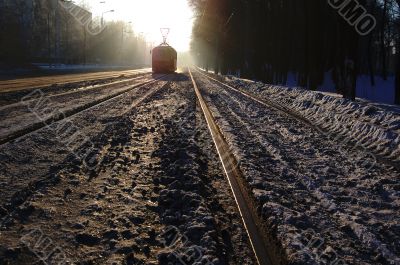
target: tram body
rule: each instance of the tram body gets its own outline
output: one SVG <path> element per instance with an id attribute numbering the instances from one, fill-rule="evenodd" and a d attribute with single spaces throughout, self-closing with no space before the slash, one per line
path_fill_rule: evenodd
<path id="1" fill-rule="evenodd" d="M 152 69 L 154 73 L 172 73 L 176 71 L 177 69 L 177 53 L 175 49 L 167 44 L 163 44 L 156 47 L 152 50 Z"/>

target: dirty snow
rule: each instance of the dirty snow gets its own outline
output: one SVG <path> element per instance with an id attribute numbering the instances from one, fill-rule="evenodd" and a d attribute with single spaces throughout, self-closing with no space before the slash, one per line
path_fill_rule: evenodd
<path id="1" fill-rule="evenodd" d="M 356 142 L 359 146 L 372 151 L 373 153 L 391 160 L 396 163 L 400 163 L 400 108 L 396 106 L 378 104 L 362 100 L 358 100 L 354 102 L 329 94 L 305 90 L 300 88 L 296 88 L 268 85 L 262 83 L 234 78 L 226 78 L 225 81 L 234 87 L 246 90 L 259 97 L 276 102 L 288 108 L 297 112 L 325 130 L 332 134 L 332 138 L 340 136 Z"/>
<path id="2" fill-rule="evenodd" d="M 236 157 L 240 159 L 240 168 L 243 172 L 258 204 L 265 222 L 275 241 L 286 254 L 288 264 L 399 264 L 400 249 L 399 210 L 400 212 L 399 173 L 392 166 L 383 164 L 365 163 L 365 153 L 354 147 L 339 144 L 326 135 L 285 114 L 249 99 L 241 94 L 228 89 L 197 74 L 198 84 L 227 140 L 232 147 Z M 356 123 L 349 127 L 348 135 L 352 137 L 351 128 L 358 128 L 356 122 L 362 120 L 377 130 L 396 131 L 394 123 L 398 122 L 398 115 L 394 110 L 390 115 L 377 111 L 358 110 L 354 104 L 320 94 L 321 96 L 301 95 L 300 90 L 290 89 L 280 90 L 276 87 L 267 87 L 267 93 L 262 93 L 265 85 L 236 79 L 229 83 L 240 89 L 252 92 L 294 108 L 321 122 L 325 114 L 321 107 L 342 110 L 333 116 L 340 121 L 331 124 L 339 127 L 344 121 Z M 354 113 L 363 119 L 346 118 L 346 113 Z M 389 116 L 392 122 L 380 122 L 378 127 L 378 120 Z M 308 106 L 316 106 L 309 111 Z"/>
<path id="3" fill-rule="evenodd" d="M 68 120 L 77 126 L 80 135 L 84 135 L 94 145 L 96 164 L 90 167 L 67 148 L 73 145 L 75 153 L 83 153 L 88 149 L 87 142 L 78 137 L 70 137 L 66 147 L 64 141 L 55 137 L 53 128 L 59 128 L 60 121 L 13 142 L 1 146 L 0 177 L 0 263 L 13 264 L 70 264 L 179 264 L 183 262 L 190 264 L 255 264 L 251 248 L 233 198 L 225 179 L 204 120 L 200 112 L 190 80 L 186 75 L 176 74 L 154 84 L 132 91 L 112 100 L 73 116 Z M 40 247 L 39 239 L 50 243 L 46 248 Z M 76 99 L 71 107 L 78 106 L 80 101 Z"/>

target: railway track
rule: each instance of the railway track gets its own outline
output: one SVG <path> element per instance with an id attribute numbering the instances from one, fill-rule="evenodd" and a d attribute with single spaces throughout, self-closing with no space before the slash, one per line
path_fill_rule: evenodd
<path id="1" fill-rule="evenodd" d="M 53 115 L 41 117 L 37 121 L 32 123 L 25 127 L 19 129 L 3 136 L 0 139 L 0 145 L 5 144 L 23 137 L 53 123 L 66 119 L 74 115 L 97 106 L 114 99 L 122 96 L 127 93 L 131 91 L 156 82 L 160 80 L 167 75 L 162 75 L 154 79 L 141 82 L 137 84 L 131 85 L 127 87 L 123 87 L 120 91 L 105 96 L 78 106 L 70 109 L 59 111 L 52 112 Z M 96 90 L 103 89 L 108 89 L 116 85 L 125 85 L 137 79 L 135 78 L 133 79 L 120 81 L 109 84 L 94 87 L 81 91 L 73 91 L 60 94 L 63 95 L 68 95 L 80 93 L 92 92 Z M 51 95 L 50 97 L 61 96 L 59 95 Z M 29 103 L 29 100 L 26 102 Z"/>
<path id="2" fill-rule="evenodd" d="M 97 264 L 125 263 L 130 258 L 129 251 L 134 252 L 138 263 L 176 263 L 187 258 L 186 250 L 194 246 L 196 257 L 188 257 L 191 265 L 195 261 L 226 264 L 255 264 L 250 246 L 233 198 L 214 149 L 209 147 L 212 142 L 189 77 L 177 74 L 170 82 L 159 82 L 101 106 L 73 117 L 71 121 L 80 125 L 80 131 L 92 142 L 101 161 L 95 169 L 88 169 L 72 156 L 62 152 L 63 147 L 57 142 L 53 144 L 50 130 L 46 128 L 18 142 L 1 147 L 5 152 L 3 165 L 11 185 L 1 185 L 2 198 L 9 198 L 12 191 L 18 192 L 4 207 L 8 212 L 1 227 L 0 258 L 8 259 L 3 249 L 13 249 L 21 244 L 18 239 L 26 230 L 21 231 L 20 227 L 38 228 L 64 251 L 73 262 L 87 262 L 91 260 Z M 184 223 L 176 232 L 190 239 L 182 246 L 170 247 L 168 241 L 164 243 L 163 239 L 169 240 L 170 219 L 182 215 Z M 92 235 L 101 239 L 99 243 L 91 247 L 91 254 L 87 254 L 85 243 L 78 237 L 83 234 Z M 117 243 L 115 247 L 109 247 L 109 230 L 120 235 L 112 240 Z M 24 209 L 31 209 L 35 209 L 29 213 L 29 221 L 19 222 L 26 217 Z M 147 92 L 153 94 L 142 103 L 138 102 Z M 20 164 L 19 160 L 28 160 L 31 156 L 36 162 Z M 175 198 L 175 190 L 179 191 L 180 196 L 185 196 L 183 201 Z M 63 229 L 67 229 L 70 235 L 66 240 Z M 48 207 L 52 208 L 48 215 L 41 214 L 42 210 L 47 212 Z M 84 224 L 82 228 L 75 228 L 76 223 Z M 32 262 L 32 257 L 27 253 L 26 260 Z M 26 152 L 19 152 L 24 146 L 28 147 Z M 46 165 L 50 166 L 51 170 L 41 168 Z M 32 150 L 40 155 L 29 154 Z M 86 149 L 85 145 L 76 150 Z M 21 257 L 25 252 L 16 254 Z M 137 108 L 131 108 L 132 102 Z M 50 127 L 58 127 L 57 123 Z M 12 264 L 15 257 L 10 258 Z"/>
<path id="3" fill-rule="evenodd" d="M 0 207 L 8 208 L 10 212 L 7 215 L 0 219 L 0 228 L 11 219 L 12 219 L 18 210 L 16 209 L 32 196 L 31 195 L 35 193 L 38 188 L 43 188 L 47 185 L 53 185 L 53 180 L 54 176 L 46 174 L 44 178 L 35 175 L 36 178 L 24 179 L 24 183 L 15 184 L 13 178 L 6 186 L 7 191 L 1 191 L 2 195 L 0 203 Z M 62 119 L 54 120 L 51 122 L 62 122 L 63 119 L 72 118 L 77 115 L 81 114 L 86 111 L 93 110 L 96 112 L 103 112 L 98 107 L 106 104 L 110 104 L 112 100 L 121 100 L 129 104 L 122 104 L 115 113 L 120 117 L 124 117 L 125 116 L 134 109 L 138 107 L 144 102 L 156 94 L 168 85 L 169 81 L 164 84 L 158 86 L 154 86 L 131 102 L 124 100 L 123 96 L 134 89 L 156 83 L 162 78 L 169 75 L 163 75 L 156 79 L 138 84 L 133 87 L 129 90 L 102 101 L 100 102 L 93 102 L 88 107 L 73 111 L 67 116 Z M 41 129 L 47 125 L 43 124 L 40 128 L 35 128 L 15 138 L 14 140 L 18 140 L 20 138 L 25 137 Z M 107 154 L 106 150 L 99 155 L 103 156 Z M 13 198 L 17 196 L 17 201 Z M 11 141 L 6 142 L 3 146 Z M 102 158 L 98 159 L 102 161 Z"/>
<path id="4" fill-rule="evenodd" d="M 321 208 L 320 212 L 310 215 L 317 219 L 324 220 L 330 220 L 326 227 L 320 230 L 321 234 L 326 233 L 325 237 L 329 237 L 329 227 L 335 227 L 343 224 L 361 227 L 365 234 L 379 242 L 383 255 L 389 260 L 396 260 L 395 251 L 389 251 L 383 246 L 387 239 L 369 225 L 364 226 L 352 223 L 350 215 L 343 214 L 339 219 L 321 207 L 322 202 L 335 206 L 340 205 L 337 212 L 347 211 L 347 206 L 341 204 L 345 195 L 351 196 L 360 191 L 357 185 L 353 188 L 341 188 L 343 183 L 353 178 L 360 187 L 365 187 L 368 191 L 364 198 L 357 198 L 359 206 L 358 210 L 367 216 L 369 209 L 368 202 L 364 205 L 362 201 L 377 194 L 363 180 L 364 173 L 350 173 L 345 171 L 350 168 L 371 174 L 368 178 L 375 179 L 383 178 L 382 182 L 391 180 L 399 169 L 398 165 L 383 157 L 376 156 L 378 161 L 373 170 L 369 170 L 364 166 L 356 165 L 355 153 L 363 153 L 358 147 L 354 154 L 349 153 L 356 149 L 349 142 L 349 148 L 335 154 L 335 150 L 339 150 L 339 144 L 335 141 L 330 141 L 324 145 L 327 140 L 323 130 L 301 115 L 277 103 L 262 99 L 244 91 L 232 87 L 218 80 L 196 70 L 196 76 L 199 80 L 200 86 L 198 93 L 203 93 L 206 107 L 205 116 L 214 116 L 219 126 L 209 125 L 211 131 L 215 131 L 213 137 L 217 147 L 219 142 L 224 142 L 218 151 L 223 162 L 225 171 L 232 162 L 232 152 L 224 152 L 228 147 L 226 142 L 235 147 L 235 155 L 238 151 L 238 157 L 243 158 L 240 168 L 245 175 L 226 173 L 233 175 L 240 185 L 245 176 L 247 180 L 242 182 L 242 195 L 249 194 L 249 200 L 245 198 L 240 199 L 235 195 L 237 201 L 242 200 L 250 212 L 254 209 L 253 205 L 263 206 L 262 220 L 268 220 L 268 228 L 271 222 L 280 222 L 280 217 L 275 216 L 274 208 L 264 215 L 267 203 L 278 203 L 290 201 L 302 201 L 301 197 L 294 196 L 300 189 L 310 194 L 314 205 Z M 268 199 L 263 199 L 261 195 L 257 194 L 258 190 L 288 193 L 288 198 L 274 198 L 268 195 Z M 261 116 L 253 116 L 247 113 L 247 109 L 242 108 L 241 104 L 257 105 Z M 267 245 L 275 240 L 269 238 L 268 231 L 260 225 L 261 236 L 266 236 L 267 248 L 274 248 L 274 244 Z M 278 248 L 269 255 L 274 264 L 278 264 L 279 254 L 282 250 Z M 337 187 L 341 192 L 330 191 L 325 194 L 317 193 L 330 185 Z M 282 240 L 281 245 L 288 245 L 290 241 L 285 243 L 282 237 L 291 238 L 290 231 L 275 235 Z M 321 164 L 332 170 L 332 174 L 316 173 Z M 289 188 L 293 180 L 292 176 L 300 182 L 303 188 Z M 290 209 L 301 212 L 304 204 L 290 204 Z M 343 233 L 343 240 L 355 240 L 348 236 L 348 232 L 337 229 L 334 233 Z M 358 235 L 361 242 L 369 248 L 376 249 L 368 244 L 363 236 Z M 257 155 L 257 163 L 253 166 L 247 162 Z M 259 177 L 269 188 L 255 184 Z M 289 129 L 289 134 L 280 134 L 282 128 Z M 326 149 L 328 156 L 317 158 L 324 151 Z M 257 227 L 257 215 L 253 210 L 255 223 Z M 275 159 L 281 161 L 279 166 L 274 163 Z M 387 223 L 383 217 L 378 222 Z M 252 198 L 256 198 L 256 203 L 252 205 Z M 262 127 L 269 124 L 272 129 Z M 243 141 L 247 142 L 247 138 L 251 144 L 247 145 Z M 301 165 L 296 165 L 296 161 L 301 161 Z M 259 121 L 253 124 L 253 118 Z M 223 140 L 222 131 L 227 140 Z M 305 146 L 304 152 L 299 150 Z M 259 166 L 261 175 L 257 173 Z M 284 171 L 278 172 L 282 166 Z M 302 124 L 307 125 L 301 130 Z M 315 152 L 307 150 L 320 150 Z M 265 152 L 269 154 L 264 158 Z M 248 148 L 254 148 L 251 152 Z M 374 219 L 374 215 L 368 217 Z M 260 149 L 254 147 L 259 145 Z M 379 210 L 378 206 L 375 211 Z"/>
<path id="5" fill-rule="evenodd" d="M 316 124 L 299 113 L 293 110 L 288 108 L 277 102 L 270 100 L 266 99 L 262 99 L 246 91 L 241 90 L 237 89 L 218 80 L 208 75 L 197 69 L 196 68 L 196 72 L 214 82 L 234 92 L 242 95 L 253 101 L 258 103 L 266 107 L 275 109 L 277 111 L 285 115 L 287 115 L 301 122 L 319 132 L 324 135 L 331 135 L 335 139 L 340 140 L 342 137 L 349 138 L 336 132 L 332 132 Z M 377 153 L 372 150 L 368 150 L 373 153 L 379 163 L 383 163 L 387 165 L 391 166 L 399 172 L 400 172 L 400 166 L 397 161 L 393 161 Z M 357 142 L 349 140 L 345 144 L 350 150 L 355 148 L 360 151 L 366 151 Z"/>
<path id="6" fill-rule="evenodd" d="M 57 89 L 46 91 L 48 90 L 43 90 L 38 88 L 34 89 L 27 90 L 27 94 L 25 95 L 16 102 L 0 106 L 0 111 L 5 111 L 10 108 L 17 107 L 20 105 L 22 100 L 26 103 L 29 103 L 29 101 L 33 101 L 36 99 L 30 99 L 24 100 L 25 97 L 31 93 L 36 90 L 40 90 L 46 93 L 42 96 L 48 98 L 53 98 L 62 96 L 82 94 L 96 90 L 106 89 L 108 88 L 112 88 L 116 86 L 124 86 L 128 85 L 132 82 L 145 77 L 146 74 L 140 74 L 135 77 L 122 80 L 98 85 L 80 86 L 74 87 L 76 88 L 57 90 Z"/>
<path id="7" fill-rule="evenodd" d="M 87 100 L 80 110 L 77 103 L 67 116 L 52 116 L 41 123 L 41 128 L 33 128 L 0 146 L 4 152 L 2 159 L 6 180 L 1 182 L 0 191 L 2 198 L 0 209 L 5 208 L 7 212 L 0 221 L 0 226 L 5 232 L 12 231 L 19 235 L 20 227 L 13 223 L 28 206 L 42 205 L 46 207 L 54 202 L 62 202 L 63 208 L 55 208 L 57 219 L 61 228 L 70 227 L 63 215 L 64 210 L 72 210 L 69 221 L 81 216 L 84 203 L 96 204 L 105 198 L 103 206 L 111 205 L 103 215 L 105 221 L 109 221 L 111 215 L 117 213 L 124 217 L 132 215 L 131 200 L 135 189 L 145 189 L 138 198 L 151 203 L 153 215 L 144 217 L 156 219 L 163 208 L 166 225 L 179 213 L 193 213 L 185 222 L 192 219 L 203 220 L 202 212 L 192 212 L 190 202 L 187 209 L 178 203 L 183 189 L 190 195 L 197 189 L 195 178 L 202 174 L 200 179 L 215 186 L 206 193 L 200 192 L 206 206 L 210 208 L 210 215 L 218 221 L 216 230 L 227 244 L 225 227 L 240 227 L 240 240 L 232 242 L 235 248 L 225 252 L 226 243 L 216 250 L 221 256 L 221 264 L 233 253 L 246 257 L 254 264 L 289 264 L 298 250 L 289 247 L 298 246 L 291 233 L 311 227 L 319 233 L 332 246 L 333 251 L 338 251 L 338 257 L 354 253 L 354 259 L 359 259 L 357 249 L 350 248 L 349 252 L 341 252 L 340 246 L 363 245 L 362 254 L 373 249 L 363 237 L 355 239 L 351 229 L 356 225 L 347 211 L 352 206 L 364 215 L 370 214 L 368 209 L 379 210 L 379 204 L 386 205 L 387 200 L 378 198 L 374 205 L 364 205 L 363 200 L 371 198 L 380 192 L 366 188 L 368 193 L 357 194 L 362 188 L 356 184 L 364 184 L 364 171 L 352 175 L 347 162 L 352 159 L 337 152 L 335 142 L 327 143 L 306 119 L 297 118 L 278 106 L 273 107 L 261 99 L 234 88 L 230 89 L 217 79 L 189 70 L 189 75 L 164 75 L 155 80 L 140 82 L 100 100 Z M 52 129 L 68 118 L 78 124 L 84 135 L 100 151 L 96 153 L 102 165 L 95 169 L 87 169 L 64 151 L 63 142 L 52 141 Z M 379 238 L 383 233 L 368 224 L 356 224 L 375 242 L 383 241 L 377 252 L 388 253 L 384 248 L 391 239 Z M 235 211 L 235 222 L 233 226 L 231 211 L 221 211 L 214 206 L 220 199 L 209 194 L 217 194 L 229 200 L 229 207 Z M 216 170 L 204 174 L 201 161 L 188 162 L 191 157 L 209 161 Z M 242 105 L 256 105 L 260 111 L 258 116 L 266 118 L 258 121 L 246 110 Z M 30 223 L 50 224 L 50 218 L 37 214 Z M 382 185 L 391 185 L 392 174 L 373 173 L 369 176 L 382 175 Z M 75 150 L 88 149 L 77 138 Z M 146 187 L 136 184 L 139 174 L 146 182 Z M 47 196 L 40 197 L 41 189 L 51 190 Z M 351 196 L 352 200 L 349 207 L 341 202 Z M 82 91 L 92 95 L 97 89 L 87 88 Z M 60 95 L 76 97 L 75 90 Z M 58 229 L 48 227 L 51 235 L 58 234 Z M 246 252 L 238 252 L 241 243 L 245 245 Z M 83 193 L 93 195 L 91 199 L 80 197 Z M 163 202 L 162 206 L 155 211 L 156 201 Z M 77 247 L 69 242 L 67 246 L 77 251 Z M 126 192 L 126 201 L 121 201 L 122 192 Z M 219 179 L 207 178 L 215 175 L 218 169 Z M 383 173 L 391 172 L 388 166 L 384 166 Z M 325 202 L 335 206 L 328 211 Z M 196 237 L 203 232 L 196 231 L 190 234 Z M 146 227 L 154 229 L 158 224 L 151 226 L 145 222 Z M 323 168 L 333 170 L 327 175 Z M 104 232 L 104 228 L 100 225 L 97 231 Z M 200 201 L 193 195 L 193 202 Z M 214 143 L 217 152 L 210 147 Z M 48 97 L 57 99 L 57 94 Z M 198 222 L 192 227 L 201 227 Z M 320 154 L 319 161 L 313 159 Z M 377 223 L 385 219 L 380 216 Z M 192 226 L 183 228 L 191 231 Z M 144 149 L 138 149 L 138 142 Z M 249 264 L 241 262 L 231 264 Z M 305 184 L 300 180 L 310 181 Z M 339 166 L 331 160 L 338 161 Z M 75 177 L 80 181 L 78 186 Z"/>
<path id="8" fill-rule="evenodd" d="M 120 71 L 102 72 L 82 74 L 58 75 L 49 76 L 41 77 L 23 78 L 0 81 L 0 92 L 4 93 L 9 92 L 14 92 L 24 90 L 28 87 L 31 89 L 42 88 L 49 87 L 55 84 L 61 85 L 79 82 L 86 81 L 99 80 L 103 80 L 125 76 L 134 75 L 142 73 L 146 73 L 150 72 L 150 69 L 142 69 L 138 70 Z"/>
<path id="9" fill-rule="evenodd" d="M 53 90 L 47 89 L 42 89 L 38 88 L 33 90 L 26 91 L 26 93 L 16 96 L 9 104 L 1 105 L 0 103 L 0 112 L 6 113 L 10 110 L 14 111 L 19 108 L 19 109 L 24 108 L 26 109 L 26 105 L 33 101 L 38 100 L 35 98 L 29 99 L 29 96 L 35 93 L 40 91 L 42 97 L 50 100 L 53 99 L 57 100 L 57 98 L 65 97 L 66 98 L 70 97 L 73 98 L 73 97 L 77 98 L 81 96 L 84 96 L 93 92 L 97 92 L 101 93 L 103 90 L 119 88 L 123 86 L 129 86 L 133 82 L 137 81 L 141 79 L 146 78 L 147 74 L 143 74 L 136 77 L 99 85 L 77 86 L 73 88 L 65 89 L 58 90 L 58 89 Z"/>
<path id="10" fill-rule="evenodd" d="M 216 148 L 225 173 L 230 185 L 233 194 L 239 210 L 258 264 L 263 265 L 268 265 L 275 264 L 274 260 L 276 260 L 271 243 L 265 236 L 265 232 L 261 220 L 256 211 L 255 204 L 245 183 L 244 178 L 239 168 L 236 159 L 231 151 L 229 146 L 215 121 L 211 112 L 203 98 L 190 69 L 189 72 L 199 102 L 205 118 Z"/>
<path id="11" fill-rule="evenodd" d="M 14 91 L 5 92 L 0 90 L 2 96 L 0 102 L 0 110 L 6 109 L 8 107 L 12 107 L 16 105 L 21 102 L 21 100 L 35 91 L 41 90 L 47 96 L 53 96 L 66 94 L 75 92 L 82 91 L 104 87 L 108 85 L 113 86 L 118 85 L 119 81 L 122 84 L 132 82 L 130 81 L 152 74 L 147 72 L 137 72 L 139 73 L 128 75 L 123 75 L 112 77 L 96 79 L 80 80 L 58 84 L 54 80 L 54 84 L 50 85 L 40 86 L 33 86 L 31 87 L 28 85 L 22 89 Z"/>

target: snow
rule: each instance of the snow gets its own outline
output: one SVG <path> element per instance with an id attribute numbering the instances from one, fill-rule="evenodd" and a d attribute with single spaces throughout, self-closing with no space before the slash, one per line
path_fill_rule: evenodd
<path id="1" fill-rule="evenodd" d="M 125 68 L 127 68 L 127 66 L 119 65 L 111 65 L 91 64 L 63 64 L 59 63 L 55 64 L 35 63 L 33 63 L 33 65 L 41 69 L 46 70 L 119 70 Z M 145 68 L 142 70 L 148 69 L 150 68 Z"/>
<path id="2" fill-rule="evenodd" d="M 395 77 L 392 75 L 388 76 L 387 80 L 383 80 L 383 78 L 378 75 L 374 76 L 375 80 L 375 86 L 371 86 L 371 80 L 369 75 L 361 75 L 357 77 L 356 93 L 356 97 L 360 100 L 366 100 L 379 103 L 392 104 L 394 103 L 395 93 Z M 332 75 L 331 71 L 327 71 L 324 75 L 323 83 L 316 89 L 320 92 L 327 92 L 340 97 L 336 92 L 334 83 L 332 79 Z M 296 73 L 290 71 L 287 75 L 287 79 L 284 85 L 286 87 L 290 87 L 292 88 L 299 87 Z M 240 80 L 247 81 L 251 81 L 243 78 Z M 236 75 L 236 77 L 240 77 L 240 75 Z M 200 69 L 204 71 L 204 69 Z"/>
<path id="3" fill-rule="evenodd" d="M 37 243 L 29 232 L 37 231 L 65 253 L 64 263 L 105 264 L 227 264 L 226 260 L 233 264 L 253 264 L 251 248 L 246 239 L 246 233 L 227 184 L 205 122 L 198 106 L 191 82 L 184 75 L 176 75 L 176 82 L 165 80 L 137 89 L 72 116 L 67 119 L 73 126 L 61 129 L 64 120 L 52 124 L 12 142 L 0 146 L 0 198 L 0 259 L 13 265 L 26 256 L 29 264 L 38 262 L 24 245 L 29 247 Z M 56 93 L 51 97 L 50 107 L 76 109 L 89 100 L 84 98 L 91 95 L 92 100 L 110 93 L 110 89 L 91 89 L 81 93 L 70 93 L 67 99 Z M 96 150 L 97 166 L 89 169 L 77 154 L 85 153 L 88 140 Z M 15 114 L 22 117 L 20 122 L 29 125 L 29 120 L 17 103 L 5 110 L 8 114 L 13 109 Z M 44 251 L 43 263 L 57 263 Z M 77 134 L 69 131 L 70 127 L 78 128 Z M 84 135 L 85 140 L 73 136 Z M 118 86 L 111 90 L 119 90 Z"/>
<path id="4" fill-rule="evenodd" d="M 400 162 L 400 111 L 398 107 L 389 105 L 380 105 L 364 100 L 358 100 L 355 102 L 327 93 L 311 91 L 299 88 L 295 88 L 280 86 L 268 85 L 258 82 L 254 82 L 233 78 L 227 78 L 224 80 L 234 87 L 240 88 L 252 93 L 264 99 L 276 102 L 298 113 L 309 120 L 314 124 L 320 126 L 332 139 L 339 139 L 344 138 L 343 141 L 355 141 L 357 146 L 364 149 L 369 150 L 373 153 L 391 160 L 397 163 Z"/>
<path id="5" fill-rule="evenodd" d="M 385 107 L 362 100 L 353 103 L 327 93 L 306 91 L 301 89 L 267 85 L 247 80 L 225 77 L 225 82 L 243 91 L 247 91 L 261 98 L 278 103 L 323 127 L 331 134 L 316 130 L 288 115 L 249 99 L 243 95 L 197 75 L 202 92 L 236 158 L 241 161 L 239 165 L 260 208 L 262 216 L 273 239 L 287 256 L 289 264 L 396 264 L 400 262 L 399 254 L 398 211 L 399 211 L 398 172 L 388 165 L 374 162 L 362 148 L 354 148 L 360 143 L 383 155 L 398 164 L 398 155 L 393 155 L 398 148 L 399 113 L 395 107 L 386 105 Z M 344 134 L 338 138 L 339 133 Z"/>
<path id="6" fill-rule="evenodd" d="M 16 103 L 0 106 L 0 117 L 3 121 L 0 127 L 0 140 L 8 139 L 8 137 L 23 131 L 26 131 L 40 125 L 44 122 L 50 122 L 53 117 L 57 115 L 66 115 L 75 111 L 85 106 L 89 106 L 93 102 L 109 98 L 122 92 L 131 89 L 132 85 L 142 82 L 149 81 L 149 77 L 146 75 L 119 81 L 91 86 L 76 87 L 68 89 L 68 85 L 65 85 L 66 92 L 61 89 L 47 93 L 42 90 L 35 90 L 25 96 Z M 16 93 L 15 97 L 16 101 L 20 95 Z"/>
<path id="7" fill-rule="evenodd" d="M 382 76 L 376 75 L 375 78 L 375 86 L 372 86 L 370 76 L 366 75 L 361 75 L 357 78 L 356 93 L 357 98 L 371 101 L 380 103 L 393 104 L 395 95 L 395 76 L 388 76 L 387 80 L 383 80 Z M 318 88 L 318 92 L 329 92 L 338 96 L 335 92 L 335 86 L 333 81 L 331 72 L 327 72 L 324 76 L 324 80 L 322 84 Z M 289 72 L 288 76 L 288 80 L 285 86 L 292 87 L 297 87 L 297 82 L 294 74 Z"/>

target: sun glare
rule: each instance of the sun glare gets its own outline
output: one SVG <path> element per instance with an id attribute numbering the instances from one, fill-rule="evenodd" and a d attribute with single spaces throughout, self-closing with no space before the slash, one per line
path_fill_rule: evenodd
<path id="1" fill-rule="evenodd" d="M 123 20 L 128 22 L 132 22 L 132 26 L 135 32 L 144 34 L 149 41 L 157 45 L 162 42 L 162 37 L 160 32 L 160 28 L 170 28 L 170 33 L 168 37 L 168 43 L 181 52 L 189 50 L 193 19 L 193 13 L 186 0 L 108 0 L 104 1 L 96 0 L 91 0 L 90 3 L 92 7 L 94 15 L 98 15 L 109 10 L 115 10 L 104 15 L 105 20 Z"/>

